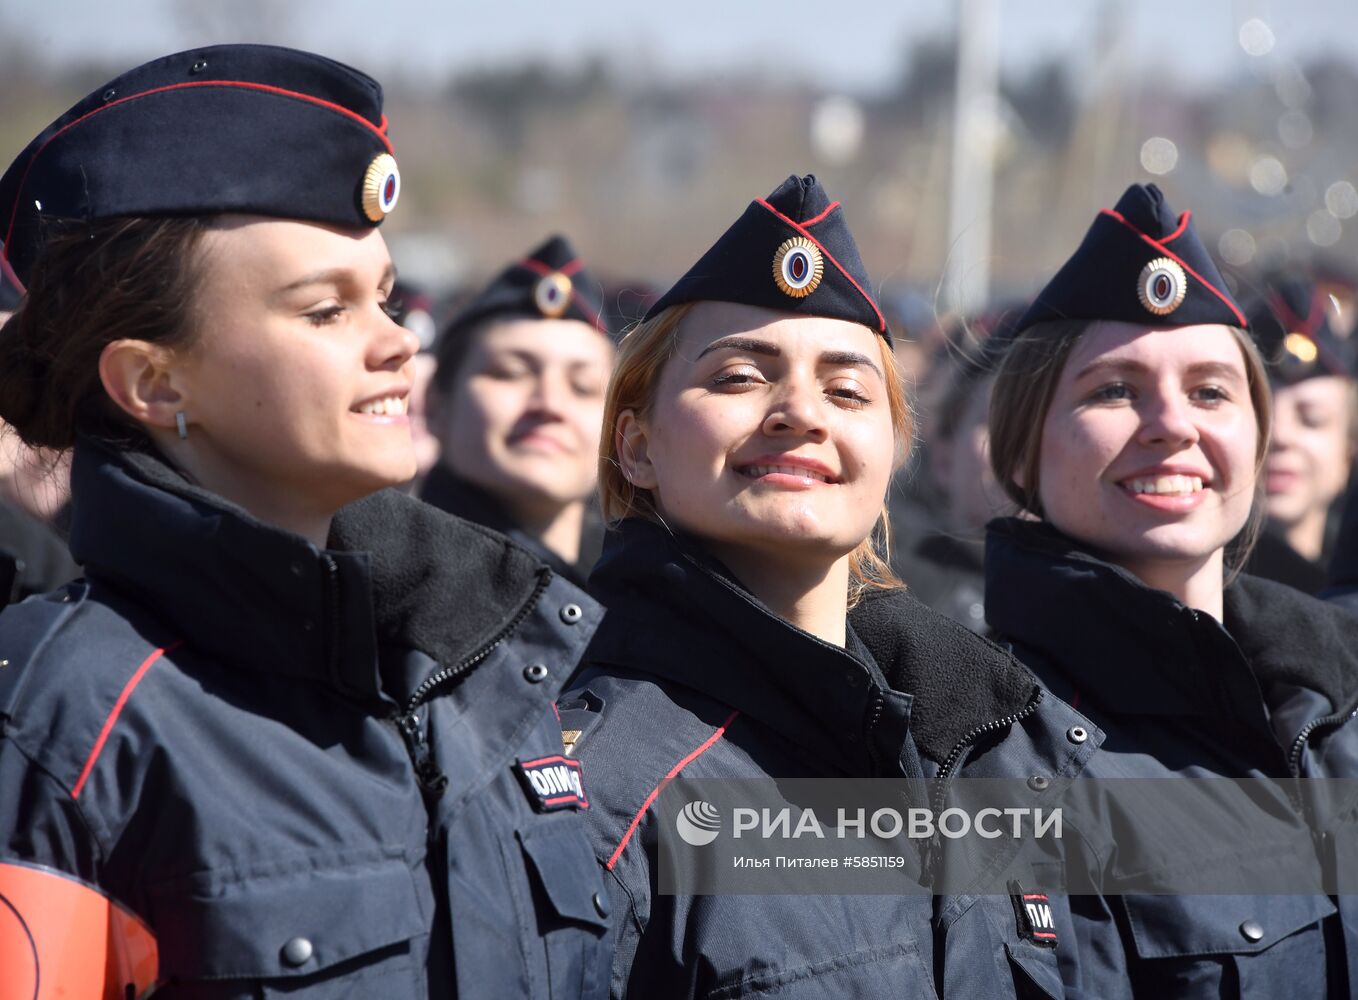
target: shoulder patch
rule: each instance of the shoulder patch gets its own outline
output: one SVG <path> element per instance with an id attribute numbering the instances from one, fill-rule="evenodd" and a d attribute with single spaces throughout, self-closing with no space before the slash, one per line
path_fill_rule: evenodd
<path id="1" fill-rule="evenodd" d="M 1015 912 L 1019 937 L 1041 947 L 1052 948 L 1057 947 L 1057 936 L 1049 897 L 1046 893 L 1034 892 L 1025 892 L 1018 881 L 1010 881 L 1009 886 L 1012 902 Z"/>
<path id="2" fill-rule="evenodd" d="M 569 808 L 578 809 L 587 809 L 589 804 L 583 785 L 582 762 L 560 755 L 554 755 L 526 761 L 520 759 L 514 766 L 536 812 L 545 812 Z"/>

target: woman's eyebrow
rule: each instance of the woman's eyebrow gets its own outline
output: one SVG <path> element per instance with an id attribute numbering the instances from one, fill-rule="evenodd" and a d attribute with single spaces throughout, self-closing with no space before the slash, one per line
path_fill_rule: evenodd
<path id="1" fill-rule="evenodd" d="M 726 349 L 742 350 L 749 353 L 772 357 L 780 357 L 782 353 L 778 346 L 770 342 L 736 335 L 722 338 L 709 345 L 698 355 L 699 359 L 711 352 Z M 818 360 L 820 365 L 853 366 L 866 367 L 874 371 L 880 378 L 884 378 L 881 368 L 867 356 L 856 352 L 848 351 L 830 351 L 822 354 Z"/>
<path id="2" fill-rule="evenodd" d="M 832 351 L 823 353 L 820 358 L 820 363 L 844 367 L 866 367 L 875 372 L 879 378 L 886 379 L 878 365 L 867 356 L 856 352 L 846 351 Z"/>
<path id="3" fill-rule="evenodd" d="M 1229 378 L 1240 380 L 1245 378 L 1244 373 L 1237 367 L 1225 362 L 1215 361 L 1199 362 L 1188 366 L 1186 370 L 1187 374 L 1198 377 L 1205 376 L 1213 376 L 1221 378 Z"/>
<path id="4" fill-rule="evenodd" d="M 772 357 L 777 357 L 781 355 L 780 349 L 774 343 L 735 335 L 718 339 L 710 344 L 699 353 L 698 359 L 718 350 L 731 349 Z"/>
<path id="5" fill-rule="evenodd" d="M 1130 359 L 1114 358 L 1098 358 L 1091 362 L 1078 372 L 1075 379 L 1081 379 L 1093 373 L 1108 374 L 1123 374 L 1130 373 L 1143 374 L 1148 373 L 1150 369 L 1142 362 Z"/>
<path id="6" fill-rule="evenodd" d="M 277 294 L 282 295 L 312 285 L 337 285 L 356 282 L 357 276 L 353 268 L 337 267 L 312 272 L 278 289 Z M 395 265 L 390 263 L 384 269 L 378 285 L 385 285 L 394 281 L 396 276 Z"/>

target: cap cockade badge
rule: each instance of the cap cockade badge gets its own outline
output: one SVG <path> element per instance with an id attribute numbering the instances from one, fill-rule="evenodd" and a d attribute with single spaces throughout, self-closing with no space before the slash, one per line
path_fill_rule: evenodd
<path id="1" fill-rule="evenodd" d="M 774 254 L 772 270 L 774 281 L 782 292 L 794 298 L 803 298 L 814 292 L 821 282 L 824 272 L 824 263 L 821 251 L 815 243 L 803 237 L 794 237 L 783 242 Z"/>
<path id="2" fill-rule="evenodd" d="M 381 153 L 374 158 L 367 168 L 363 179 L 361 195 L 361 207 L 366 217 L 373 222 L 381 222 L 394 208 L 400 195 L 400 174 L 395 158 L 387 153 Z"/>
<path id="3" fill-rule="evenodd" d="M 1150 261 L 1142 270 L 1138 279 L 1137 293 L 1142 306 L 1154 315 L 1163 316 L 1170 314 L 1183 303 L 1187 290 L 1187 278 L 1182 267 L 1171 258 L 1162 257 Z"/>
<path id="4" fill-rule="evenodd" d="M 1319 353 L 1316 343 L 1313 339 L 1302 333 L 1293 331 L 1284 338 L 1283 347 L 1292 360 L 1309 365 L 1315 361 Z"/>
<path id="5" fill-rule="evenodd" d="M 563 315 L 569 307 L 573 285 L 570 278 L 560 272 L 554 272 L 541 278 L 537 283 L 534 290 L 534 301 L 539 311 L 546 317 L 557 318 Z"/>

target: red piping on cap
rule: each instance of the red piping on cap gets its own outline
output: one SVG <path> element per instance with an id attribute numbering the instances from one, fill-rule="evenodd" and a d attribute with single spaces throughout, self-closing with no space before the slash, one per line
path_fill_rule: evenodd
<path id="1" fill-rule="evenodd" d="M 382 142 L 388 153 L 394 155 L 394 148 L 384 133 L 385 125 L 385 115 L 382 127 L 377 126 L 352 110 L 331 102 L 305 94 L 269 85 L 242 81 L 217 81 L 206 80 L 179 83 L 151 89 L 114 100 L 91 111 L 64 126 L 46 140 L 29 160 L 19 184 L 15 201 L 11 208 L 11 220 L 5 236 L 6 254 L 17 213 L 17 207 L 26 185 L 27 178 L 35 162 L 52 142 L 71 129 L 97 114 L 124 103 L 155 94 L 187 88 L 216 87 L 233 87 L 260 91 L 288 97 L 329 109 L 355 121 L 373 132 Z"/>
<path id="2" fill-rule="evenodd" d="M 756 202 L 811 241 L 867 301 L 879 320 L 878 331 L 884 333 L 886 329 L 885 321 L 875 302 L 858 283 L 821 243 L 803 225 L 796 222 L 776 209 L 764 199 L 760 198 Z"/>
<path id="3" fill-rule="evenodd" d="M 840 201 L 834 201 L 824 211 L 812 218 L 807 220 L 802 223 L 805 227 L 810 227 L 822 221 L 832 213 L 836 208 L 840 207 Z"/>
<path id="4" fill-rule="evenodd" d="M 517 266 L 533 271 L 543 277 L 553 273 L 560 273 L 567 277 L 571 277 L 583 269 L 583 261 L 577 257 L 559 268 L 553 268 L 544 262 L 534 258 L 524 258 Z"/>
<path id="5" fill-rule="evenodd" d="M 1178 263 L 1191 275 L 1215 295 L 1228 307 L 1239 322 L 1239 327 L 1243 329 L 1249 327 L 1245 317 L 1226 295 L 1205 279 L 1183 260 L 1160 242 L 1153 239 L 1126 220 L 1120 213 L 1110 209 L 1103 209 L 1100 214 L 1112 217 L 1130 230 L 1146 243 Z M 1186 226 L 1190 213 L 1185 213 L 1180 227 Z"/>
<path id="6" fill-rule="evenodd" d="M 651 792 L 633 818 L 617 847 L 604 867 L 611 871 L 630 840 L 641 820 L 665 786 L 689 764 L 703 754 L 722 737 L 733 722 L 741 714 L 738 710 L 732 712 L 717 730 L 697 748 L 677 763 Z"/>
<path id="7" fill-rule="evenodd" d="M 1180 217 L 1178 226 L 1174 232 L 1168 236 L 1164 238 L 1161 242 L 1165 244 L 1172 242 L 1181 236 L 1186 230 L 1191 217 L 1191 212 L 1183 212 Z"/>
<path id="8" fill-rule="evenodd" d="M 1312 296 L 1308 315 L 1304 320 L 1293 311 L 1281 294 L 1273 294 L 1269 300 L 1269 305 L 1283 322 L 1285 333 L 1299 333 L 1311 342 L 1317 353 L 1317 360 L 1325 371 L 1332 375 L 1350 379 L 1348 368 L 1337 355 L 1317 339 L 1315 335 L 1325 318 L 1323 304 L 1316 296 Z"/>
<path id="9" fill-rule="evenodd" d="M 164 654 L 178 648 L 183 642 L 176 642 L 168 646 L 159 648 L 152 652 L 138 668 L 126 684 L 105 721 L 82 770 L 71 792 L 72 799 L 78 798 L 121 712 L 131 695 L 151 666 Z"/>

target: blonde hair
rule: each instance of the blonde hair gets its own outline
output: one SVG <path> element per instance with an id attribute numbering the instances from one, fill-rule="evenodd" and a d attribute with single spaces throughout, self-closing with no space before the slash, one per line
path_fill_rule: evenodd
<path id="1" fill-rule="evenodd" d="M 697 303 L 685 303 L 669 308 L 630 331 L 621 342 L 605 399 L 599 468 L 599 489 L 603 516 L 610 525 L 629 517 L 641 517 L 662 523 L 650 491 L 637 486 L 624 477 L 618 455 L 617 421 L 622 412 L 630 409 L 642 420 L 652 411 L 659 379 L 665 366 L 676 353 L 681 325 Z M 888 589 L 903 586 L 889 566 L 890 530 L 886 499 L 872 531 L 849 555 L 849 603 L 851 608 L 868 589 Z M 894 354 L 884 338 L 878 338 L 895 444 L 893 468 L 902 466 L 912 443 L 914 419 Z"/>
<path id="2" fill-rule="evenodd" d="M 989 425 L 991 466 L 997 480 L 1021 512 L 1044 518 L 1039 495 L 1039 471 L 1042 434 L 1055 390 L 1073 348 L 1083 334 L 1099 321 L 1064 320 L 1036 323 L 1021 332 L 1007 350 L 996 375 L 990 403 Z M 1254 501 L 1248 521 L 1229 549 L 1227 585 L 1233 580 L 1255 546 L 1265 518 L 1261 472 L 1267 455 L 1272 424 L 1272 404 L 1266 366 L 1250 336 L 1240 328 L 1228 327 L 1240 347 L 1257 428 Z"/>

